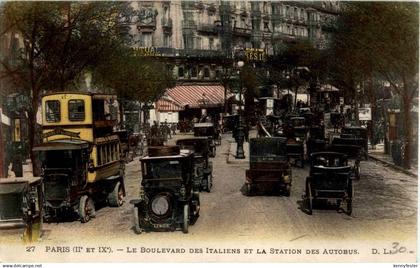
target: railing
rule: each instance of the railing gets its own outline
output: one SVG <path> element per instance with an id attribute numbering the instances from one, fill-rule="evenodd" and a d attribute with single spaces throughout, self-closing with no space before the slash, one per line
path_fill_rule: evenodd
<path id="1" fill-rule="evenodd" d="M 203 32 L 206 33 L 211 33 L 216 34 L 217 32 L 217 27 L 213 24 L 208 24 L 202 23 L 197 26 L 197 31 Z"/>
<path id="2" fill-rule="evenodd" d="M 237 35 L 246 36 L 250 36 L 251 34 L 251 29 L 247 28 L 235 27 L 233 29 L 233 33 Z"/>

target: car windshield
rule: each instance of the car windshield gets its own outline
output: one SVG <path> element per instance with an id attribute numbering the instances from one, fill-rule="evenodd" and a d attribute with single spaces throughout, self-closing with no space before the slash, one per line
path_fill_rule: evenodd
<path id="1" fill-rule="evenodd" d="M 76 150 L 52 150 L 50 151 L 44 151 L 42 155 L 42 160 L 44 167 L 49 168 L 74 168 L 75 163 L 78 158 L 80 161 L 80 151 Z"/>
<path id="2" fill-rule="evenodd" d="M 182 175 L 182 169 L 181 164 L 179 160 L 167 160 L 169 161 L 149 162 L 147 165 L 147 174 L 153 178 L 180 178 Z"/>

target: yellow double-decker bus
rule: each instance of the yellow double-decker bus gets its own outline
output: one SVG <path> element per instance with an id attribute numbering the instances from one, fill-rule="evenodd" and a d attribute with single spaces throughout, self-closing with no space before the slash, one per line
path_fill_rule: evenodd
<path id="1" fill-rule="evenodd" d="M 111 206 L 117 207 L 122 205 L 125 194 L 124 179 L 124 162 L 121 157 L 119 136 L 114 134 L 114 128 L 117 123 L 114 111 L 118 111 L 116 96 L 103 94 L 62 92 L 42 96 L 42 144 L 33 149 L 40 154 L 45 195 L 45 220 L 58 219 L 72 215 L 77 215 L 83 223 L 95 216 L 95 202 L 106 202 Z"/>

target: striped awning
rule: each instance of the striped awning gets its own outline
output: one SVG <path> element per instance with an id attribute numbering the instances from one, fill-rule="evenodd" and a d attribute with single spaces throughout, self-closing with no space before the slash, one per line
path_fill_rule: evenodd
<path id="1" fill-rule="evenodd" d="M 163 112 L 175 112 L 183 110 L 183 109 L 182 105 L 179 104 L 172 100 L 163 97 L 156 102 L 156 107 L 158 111 Z"/>
<path id="2" fill-rule="evenodd" d="M 179 103 L 184 109 L 187 105 L 191 108 L 216 107 L 224 105 L 224 87 L 220 85 L 180 85 L 173 88 L 168 89 L 166 93 L 169 96 L 177 103 Z M 230 94 L 226 97 L 228 97 L 232 94 Z"/>

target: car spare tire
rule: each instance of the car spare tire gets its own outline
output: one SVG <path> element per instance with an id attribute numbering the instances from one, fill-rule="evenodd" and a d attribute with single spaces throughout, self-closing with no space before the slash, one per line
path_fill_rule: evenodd
<path id="1" fill-rule="evenodd" d="M 176 155 L 180 154 L 180 147 L 178 146 L 151 146 L 153 147 L 148 147 L 148 155 L 152 157 L 163 156 L 167 156 Z"/>

